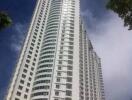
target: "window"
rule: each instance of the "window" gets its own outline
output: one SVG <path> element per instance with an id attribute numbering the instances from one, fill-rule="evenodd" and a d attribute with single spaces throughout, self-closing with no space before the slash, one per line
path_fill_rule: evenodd
<path id="1" fill-rule="evenodd" d="M 39 46 L 37 46 L 37 49 L 39 49 Z"/>
<path id="2" fill-rule="evenodd" d="M 27 76 L 24 74 L 22 74 L 22 78 L 25 78 Z"/>
<path id="3" fill-rule="evenodd" d="M 44 89 L 49 89 L 51 87 L 47 85 L 48 86 L 38 86 L 33 88 L 33 90 L 37 90 Z"/>
<path id="4" fill-rule="evenodd" d="M 73 54 L 73 51 L 68 51 L 69 54 Z M 69 49 L 73 49 L 74 48 L 69 46 Z"/>
<path id="5" fill-rule="evenodd" d="M 72 89 L 72 84 L 66 84 L 66 88 L 68 89 Z"/>
<path id="6" fill-rule="evenodd" d="M 22 90 L 23 88 L 23 86 L 19 85 L 18 89 Z"/>
<path id="7" fill-rule="evenodd" d="M 35 78 L 39 78 L 38 79 L 40 78 L 49 77 L 51 77 L 51 74 L 46 74 L 44 75 L 40 75 Z"/>
<path id="8" fill-rule="evenodd" d="M 57 78 L 57 82 L 60 82 L 60 78 Z"/>
<path id="9" fill-rule="evenodd" d="M 41 39 L 38 39 L 38 41 L 41 41 Z"/>
<path id="10" fill-rule="evenodd" d="M 39 92 L 35 93 L 31 96 L 37 96 L 44 95 L 45 96 L 49 94 L 49 92 Z"/>
<path id="11" fill-rule="evenodd" d="M 70 71 L 68 71 L 67 74 L 68 76 L 72 76 L 72 72 Z"/>
<path id="12" fill-rule="evenodd" d="M 29 91 L 29 89 L 27 87 L 26 90 L 27 94 Z"/>
<path id="13" fill-rule="evenodd" d="M 29 65 L 25 64 L 25 67 L 28 68 L 28 66 Z"/>
<path id="14" fill-rule="evenodd" d="M 61 72 L 59 72 L 58 71 L 57 76 L 61 76 Z"/>
<path id="15" fill-rule="evenodd" d="M 36 61 L 36 58 L 34 58 L 34 61 Z"/>
<path id="16" fill-rule="evenodd" d="M 35 46 L 33 45 L 35 44 L 31 43 L 32 46 Z"/>
<path id="17" fill-rule="evenodd" d="M 62 59 L 62 56 L 59 56 L 59 59 Z"/>
<path id="18" fill-rule="evenodd" d="M 32 54 L 32 51 L 29 51 L 29 54 Z"/>
<path id="19" fill-rule="evenodd" d="M 72 70 L 72 66 L 67 66 L 68 71 L 69 70 Z"/>
<path id="20" fill-rule="evenodd" d="M 72 82 L 72 78 L 71 77 L 67 77 L 67 82 Z"/>
<path id="21" fill-rule="evenodd" d="M 42 83 L 50 83 L 50 80 L 42 80 L 34 82 L 34 85 Z"/>
<path id="22" fill-rule="evenodd" d="M 27 83 L 27 86 L 30 87 L 30 83 Z"/>
<path id="23" fill-rule="evenodd" d="M 71 33 L 74 33 L 74 30 L 70 30 Z"/>
<path id="24" fill-rule="evenodd" d="M 15 98 L 15 100 L 19 100 L 21 99 Z"/>
<path id="25" fill-rule="evenodd" d="M 33 74 L 31 71 L 30 73 L 31 77 Z"/>
<path id="26" fill-rule="evenodd" d="M 17 96 L 21 96 L 21 92 L 17 91 Z"/>
<path id="27" fill-rule="evenodd" d="M 70 37 L 74 37 L 74 34 L 70 34 L 69 33 Z"/>
<path id="28" fill-rule="evenodd" d="M 62 64 L 62 61 L 59 61 L 59 64 Z"/>
<path id="29" fill-rule="evenodd" d="M 32 38 L 32 42 L 35 42 L 34 38 L 33 40 Z"/>
<path id="30" fill-rule="evenodd" d="M 32 65 L 35 66 L 35 63 L 33 61 Z"/>
<path id="31" fill-rule="evenodd" d="M 30 47 L 30 50 L 33 50 L 33 47 Z"/>
<path id="32" fill-rule="evenodd" d="M 62 69 L 61 66 L 58 66 L 58 70 L 61 70 Z"/>
<path id="33" fill-rule="evenodd" d="M 70 41 L 73 41 L 73 38 L 69 38 Z"/>
<path id="34" fill-rule="evenodd" d="M 68 59 L 73 59 L 73 56 L 68 56 Z"/>
<path id="35" fill-rule="evenodd" d="M 38 53 L 38 50 L 35 51 Z"/>
<path id="36" fill-rule="evenodd" d="M 31 58 L 31 56 L 29 55 L 26 57 Z"/>
<path id="37" fill-rule="evenodd" d="M 70 98 L 65 98 L 65 100 L 73 100 Z M 89 99 L 88 98 L 88 100 L 89 100 Z"/>
<path id="38" fill-rule="evenodd" d="M 24 80 L 20 80 L 20 83 L 24 84 Z"/>
<path id="39" fill-rule="evenodd" d="M 25 73 L 27 73 L 27 70 L 25 69 L 22 71 Z"/>
<path id="40" fill-rule="evenodd" d="M 25 93 L 24 98 L 27 99 L 27 95 Z"/>
<path id="41" fill-rule="evenodd" d="M 68 59 L 68 64 L 73 64 L 73 61 L 69 60 Z"/>
<path id="42" fill-rule="evenodd" d="M 35 54 L 35 57 L 37 57 L 37 54 Z M 37 50 L 36 51 L 37 53 Z"/>
<path id="43" fill-rule="evenodd" d="M 36 34 L 38 33 L 34 32 L 35 35 L 38 35 Z"/>
<path id="44" fill-rule="evenodd" d="M 58 96 L 59 95 L 59 91 L 55 91 L 55 95 Z"/>
<path id="45" fill-rule="evenodd" d="M 31 79 L 33 78 L 29 77 L 29 81 L 33 80 Z"/>
<path id="46" fill-rule="evenodd" d="M 71 96 L 72 94 L 73 93 L 69 90 L 66 90 L 66 96 Z"/>
<path id="47" fill-rule="evenodd" d="M 31 68 L 32 72 L 34 69 L 32 66 Z"/>
<path id="48" fill-rule="evenodd" d="M 60 85 L 55 85 L 57 86 L 55 87 L 59 89 L 60 87 Z"/>
<path id="49" fill-rule="evenodd" d="M 28 63 L 30 63 L 30 61 L 28 60 L 25 61 Z"/>

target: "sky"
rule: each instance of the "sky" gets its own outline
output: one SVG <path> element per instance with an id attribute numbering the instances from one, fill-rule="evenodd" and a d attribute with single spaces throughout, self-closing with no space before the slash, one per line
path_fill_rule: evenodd
<path id="1" fill-rule="evenodd" d="M 132 31 L 128 31 L 128 28 L 123 26 L 123 22 L 116 14 L 111 11 L 107 10 L 105 7 L 107 0 L 81 0 L 81 14 L 85 24 L 89 38 L 91 40 L 95 50 L 100 57 L 102 62 L 102 68 L 104 80 L 106 100 L 130 100 L 132 97 L 132 72 L 131 74 L 132 66 L 132 60 L 131 62 L 132 56 Z M 13 21 L 13 22 L 12 26 L 2 31 L 0 31 L 0 100 L 3 100 L 3 98 L 6 93 L 11 76 L 16 64 L 17 60 L 20 50 L 22 44 L 27 32 L 33 11 L 35 4 L 36 0 L 0 0 L 0 10 L 3 10 L 9 13 Z"/>

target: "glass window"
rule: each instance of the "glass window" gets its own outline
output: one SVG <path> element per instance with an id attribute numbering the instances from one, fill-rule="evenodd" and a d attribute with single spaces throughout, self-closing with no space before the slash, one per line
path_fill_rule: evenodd
<path id="1" fill-rule="evenodd" d="M 27 87 L 26 90 L 27 94 L 29 91 L 29 89 Z"/>
<path id="2" fill-rule="evenodd" d="M 20 83 L 24 84 L 24 80 L 20 80 Z"/>
<path id="3" fill-rule="evenodd" d="M 24 74 L 22 74 L 22 78 L 25 78 L 27 76 Z"/>
<path id="4" fill-rule="evenodd" d="M 25 67 L 28 68 L 28 66 L 29 65 L 25 64 Z"/>
<path id="5" fill-rule="evenodd" d="M 69 54 L 68 59 L 73 59 L 73 56 L 70 56 Z"/>
<path id="6" fill-rule="evenodd" d="M 35 46 L 33 45 L 35 44 L 31 43 L 32 46 Z"/>
<path id="7" fill-rule="evenodd" d="M 68 89 L 72 89 L 72 84 L 66 84 L 66 88 Z"/>
<path id="8" fill-rule="evenodd" d="M 65 100 L 73 100 L 70 98 L 65 98 Z"/>
<path id="9" fill-rule="evenodd" d="M 60 78 L 57 78 L 57 82 L 60 82 Z"/>
<path id="10" fill-rule="evenodd" d="M 58 66 L 58 70 L 61 70 L 62 69 L 61 66 Z"/>
<path id="11" fill-rule="evenodd" d="M 73 61 L 69 60 L 68 59 L 68 64 L 73 64 Z"/>
<path id="12" fill-rule="evenodd" d="M 58 96 L 59 95 L 59 91 L 55 91 L 55 95 Z"/>
<path id="13" fill-rule="evenodd" d="M 32 65 L 35 66 L 35 63 L 33 61 Z"/>
<path id="14" fill-rule="evenodd" d="M 33 50 L 33 47 L 30 47 L 30 50 Z"/>
<path id="15" fill-rule="evenodd" d="M 72 70 L 73 67 L 71 66 L 67 66 L 68 71 L 69 70 Z"/>
<path id="16" fill-rule="evenodd" d="M 72 82 L 72 78 L 71 77 L 67 77 L 67 82 Z"/>
<path id="17" fill-rule="evenodd" d="M 69 90 L 66 90 L 66 96 L 71 96 L 72 94 L 73 93 Z"/>
<path id="18" fill-rule="evenodd" d="M 29 51 L 29 54 L 32 54 L 32 51 Z"/>
<path id="19" fill-rule="evenodd" d="M 31 58 L 31 56 L 29 55 L 26 57 Z"/>
<path id="20" fill-rule="evenodd" d="M 59 72 L 58 71 L 57 76 L 61 76 L 61 72 Z"/>
<path id="21" fill-rule="evenodd" d="M 15 100 L 19 100 L 21 99 L 15 98 Z"/>
<path id="22" fill-rule="evenodd" d="M 22 71 L 25 73 L 27 73 L 27 70 L 25 69 Z"/>
<path id="23" fill-rule="evenodd" d="M 60 87 L 60 85 L 55 85 L 57 86 L 55 87 L 59 89 Z"/>
<path id="24" fill-rule="evenodd" d="M 70 71 L 68 71 L 67 74 L 68 76 L 72 76 L 72 72 Z"/>
<path id="25" fill-rule="evenodd" d="M 32 66 L 31 68 L 32 72 L 34 69 Z"/>
<path id="26" fill-rule="evenodd" d="M 21 92 L 17 91 L 17 96 L 21 96 Z"/>
<path id="27" fill-rule="evenodd" d="M 27 99 L 27 95 L 25 93 L 24 98 Z"/>
<path id="28" fill-rule="evenodd" d="M 26 62 L 29 63 L 30 63 L 30 60 L 27 59 Z"/>
<path id="29" fill-rule="evenodd" d="M 33 74 L 31 71 L 30 73 L 31 77 Z"/>
<path id="30" fill-rule="evenodd" d="M 31 79 L 33 78 L 29 77 L 29 81 L 33 80 Z"/>
<path id="31" fill-rule="evenodd" d="M 23 86 L 19 85 L 18 89 L 22 90 L 23 88 Z"/>
<path id="32" fill-rule="evenodd" d="M 27 83 L 27 86 L 30 87 L 30 83 Z"/>

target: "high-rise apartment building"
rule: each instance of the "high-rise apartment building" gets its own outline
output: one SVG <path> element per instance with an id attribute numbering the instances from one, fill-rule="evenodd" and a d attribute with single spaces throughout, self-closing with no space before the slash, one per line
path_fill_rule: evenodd
<path id="1" fill-rule="evenodd" d="M 102 75 L 100 58 L 96 54 L 89 39 L 88 38 L 85 30 L 81 20 L 80 19 L 80 0 L 37 0 L 36 8 L 35 9 L 29 29 L 18 61 L 15 70 L 6 98 L 6 100 L 105 100 L 104 95 L 104 91 Z"/>

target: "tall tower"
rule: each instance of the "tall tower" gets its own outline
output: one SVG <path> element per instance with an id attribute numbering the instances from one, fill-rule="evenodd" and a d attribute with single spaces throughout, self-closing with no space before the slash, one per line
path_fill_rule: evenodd
<path id="1" fill-rule="evenodd" d="M 101 68 L 100 59 L 95 52 L 89 39 L 88 38 L 85 30 L 81 20 L 80 19 L 80 0 L 37 0 L 36 7 L 32 19 L 22 50 L 11 81 L 7 96 L 6 95 L 6 100 L 105 100 Z"/>

